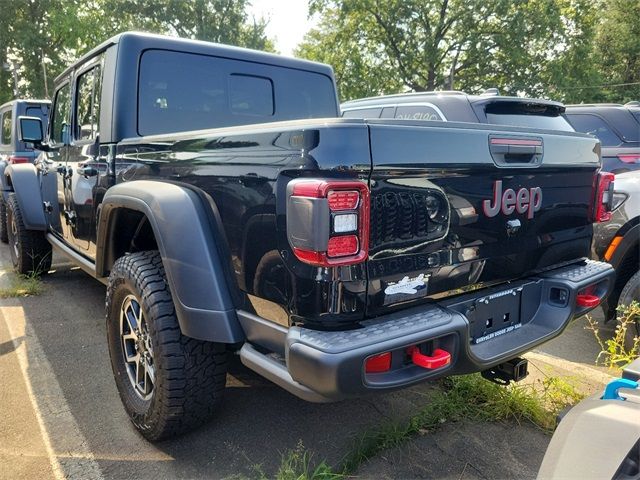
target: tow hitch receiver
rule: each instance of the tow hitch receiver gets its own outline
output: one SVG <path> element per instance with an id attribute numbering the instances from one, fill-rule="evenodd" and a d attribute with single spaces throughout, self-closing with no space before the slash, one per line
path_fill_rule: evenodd
<path id="1" fill-rule="evenodd" d="M 482 377 L 494 383 L 505 386 L 509 384 L 512 381 L 517 382 L 525 378 L 528 374 L 528 360 L 518 357 L 481 372 Z"/>

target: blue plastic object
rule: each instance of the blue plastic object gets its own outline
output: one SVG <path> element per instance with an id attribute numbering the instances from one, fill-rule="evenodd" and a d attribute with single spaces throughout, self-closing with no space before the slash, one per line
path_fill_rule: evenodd
<path id="1" fill-rule="evenodd" d="M 605 387 L 604 395 L 600 399 L 607 400 L 626 400 L 618 394 L 618 390 L 622 388 L 636 389 L 639 388 L 639 382 L 627 379 L 620 378 L 612 381 Z"/>

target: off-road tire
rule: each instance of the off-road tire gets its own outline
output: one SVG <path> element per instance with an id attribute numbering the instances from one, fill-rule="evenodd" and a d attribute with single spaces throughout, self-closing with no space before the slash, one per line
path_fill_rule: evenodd
<path id="1" fill-rule="evenodd" d="M 0 195 L 0 241 L 5 244 L 8 243 L 7 219 L 7 208 L 6 204 L 2 195 Z"/>
<path id="2" fill-rule="evenodd" d="M 120 397 L 131 420 L 140 433 L 150 441 L 157 441 L 178 435 L 202 425 L 214 415 L 222 399 L 226 381 L 227 361 L 227 352 L 224 344 L 201 341 L 182 335 L 159 251 L 146 251 L 126 255 L 118 259 L 112 267 L 108 283 L 106 299 L 106 315 L 108 343 L 112 367 Z M 126 298 L 135 295 L 141 307 L 147 326 L 152 348 L 155 377 L 151 397 L 146 401 L 137 394 L 129 378 L 123 353 L 123 342 L 121 338 L 120 313 Z"/>
<path id="3" fill-rule="evenodd" d="M 640 271 L 638 271 L 627 281 L 620 294 L 618 305 L 622 305 L 626 306 L 630 305 L 633 301 L 640 302 Z M 640 335 L 640 318 L 636 318 L 634 324 L 628 326 L 625 339 L 625 346 L 628 351 L 632 348 L 634 342 L 633 338 Z"/>
<path id="4" fill-rule="evenodd" d="M 10 249 L 13 266 L 18 273 L 29 275 L 38 275 L 48 272 L 51 266 L 52 254 L 52 249 L 45 236 L 45 231 L 29 230 L 25 227 L 21 210 L 15 193 L 11 193 L 8 197 L 6 208 L 7 218 L 7 227 L 8 241 Z"/>

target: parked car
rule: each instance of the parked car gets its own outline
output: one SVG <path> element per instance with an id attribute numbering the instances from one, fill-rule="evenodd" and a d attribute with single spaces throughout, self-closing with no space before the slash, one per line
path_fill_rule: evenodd
<path id="1" fill-rule="evenodd" d="M 555 479 L 596 480 L 602 479 L 621 480 L 640 480 L 640 359 L 636 359 L 622 370 L 622 377 L 611 381 L 604 390 L 583 400 L 564 414 L 548 446 L 537 476 L 539 480 Z"/>
<path id="2" fill-rule="evenodd" d="M 7 165 L 19 163 L 33 162 L 39 152 L 30 145 L 20 141 L 17 119 L 21 116 L 30 116 L 40 118 L 42 122 L 46 124 L 50 105 L 50 100 L 39 100 L 21 99 L 8 102 L 0 106 L 0 186 L 2 190 L 0 197 L 0 241 L 7 243 L 6 210 L 6 203 L 7 197 L 12 190 L 12 186 L 8 184 L 4 172 Z"/>
<path id="3" fill-rule="evenodd" d="M 564 131 L 575 131 L 563 116 L 565 109 L 564 105 L 558 102 L 548 100 L 505 96 L 499 95 L 497 89 L 489 89 L 484 95 L 471 95 L 457 91 L 419 92 L 373 97 L 344 102 L 341 106 L 342 116 L 347 118 L 420 120 L 479 123 L 499 125 L 508 125 Z"/>
<path id="4" fill-rule="evenodd" d="M 603 170 L 617 174 L 628 171 L 640 170 L 640 102 L 636 101 L 624 105 L 618 104 L 590 104 L 568 105 L 566 109 L 566 118 L 577 131 L 592 134 L 600 139 L 602 146 Z"/>
<path id="5" fill-rule="evenodd" d="M 526 376 L 526 362 L 517 356 L 559 335 L 573 318 L 591 310 L 605 298 L 615 277 L 608 263 L 587 260 L 592 238 L 592 223 L 607 214 L 609 179 L 601 176 L 597 138 L 571 131 L 392 119 L 368 120 L 341 118 L 333 73 L 327 65 L 216 44 L 127 32 L 108 40 L 77 61 L 57 78 L 47 137 L 43 142 L 39 119 L 20 117 L 23 139 L 46 151 L 35 164 L 9 165 L 6 172 L 16 190 L 8 198 L 9 237 L 13 264 L 22 274 L 49 268 L 52 247 L 106 286 L 107 338 L 116 386 L 133 424 L 150 441 L 172 436 L 202 424 L 217 411 L 225 386 L 228 355 L 236 351 L 244 365 L 306 401 L 326 402 L 405 387 L 444 376 L 482 371 L 487 378 L 505 383 Z M 529 106 L 504 102 L 489 111 L 547 125 L 549 119 L 532 119 Z M 558 113 L 555 102 L 542 102 L 535 109 Z"/>
<path id="6" fill-rule="evenodd" d="M 613 213 L 610 221 L 594 225 L 593 258 L 611 263 L 616 272 L 616 279 L 612 292 L 603 303 L 606 320 L 615 320 L 617 305 L 628 305 L 633 301 L 640 301 L 640 171 L 635 171 L 616 174 L 612 203 Z M 636 335 L 640 336 L 640 323 L 636 323 L 636 330 L 628 330 L 629 341 Z"/>

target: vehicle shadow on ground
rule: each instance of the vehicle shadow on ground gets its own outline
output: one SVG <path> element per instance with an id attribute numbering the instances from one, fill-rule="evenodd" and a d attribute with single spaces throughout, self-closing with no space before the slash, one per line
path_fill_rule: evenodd
<path id="1" fill-rule="evenodd" d="M 88 452 L 69 452 L 65 465 L 73 463 L 73 459 L 93 456 L 104 476 L 114 478 L 218 478 L 239 474 L 258 476 L 257 467 L 271 478 L 277 470 L 283 453 L 293 449 L 301 442 L 316 454 L 316 458 L 338 463 L 358 435 L 391 419 L 403 419 L 417 412 L 426 402 L 425 397 L 434 386 L 428 384 L 402 391 L 332 404 L 312 404 L 302 401 L 243 367 L 237 359 L 233 361 L 224 403 L 216 419 L 196 431 L 176 439 L 152 445 L 142 438 L 131 425 L 121 404 L 113 379 L 106 342 L 104 311 L 105 287 L 77 269 L 58 266 L 57 271 L 43 277 L 44 291 L 40 296 L 20 299 L 25 318 L 51 366 L 51 372 L 42 371 L 36 361 L 30 362 L 29 374 L 36 398 L 47 395 L 48 391 L 38 392 L 38 385 L 58 381 L 63 398 L 50 400 L 56 406 L 48 408 L 69 413 L 78 428 L 79 442 Z M 55 452 L 71 449 L 69 437 L 74 432 L 54 414 L 42 416 Z M 53 377 L 43 382 L 43 374 Z M 26 339 L 28 353 L 30 340 Z"/>

